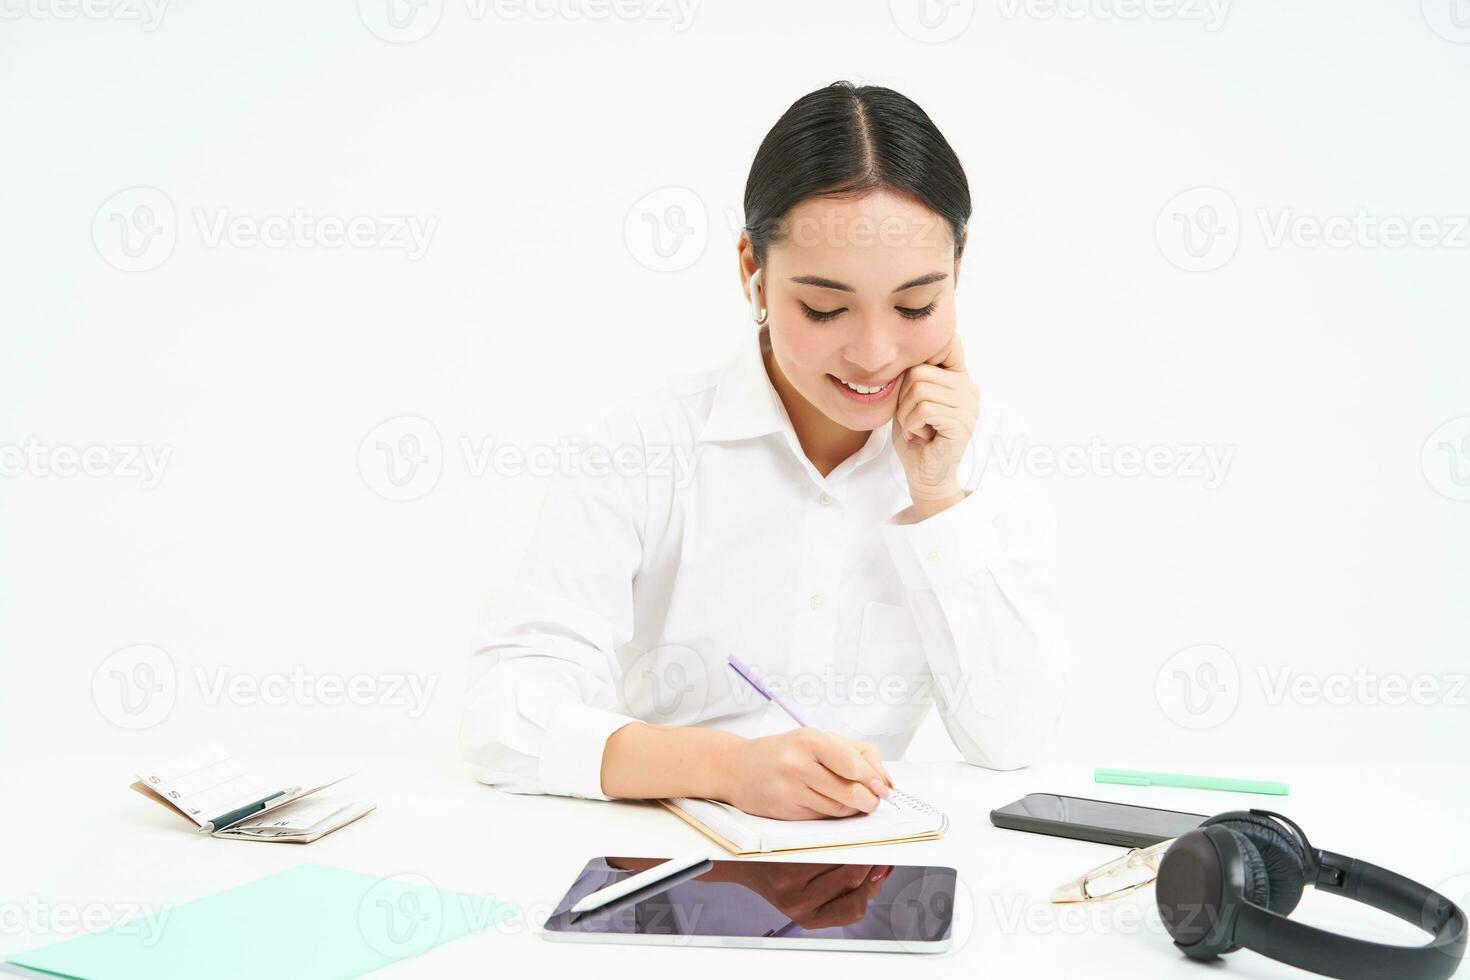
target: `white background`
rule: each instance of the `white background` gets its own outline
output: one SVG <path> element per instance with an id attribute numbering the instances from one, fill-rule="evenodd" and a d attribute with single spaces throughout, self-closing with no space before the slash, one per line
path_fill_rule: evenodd
<path id="1" fill-rule="evenodd" d="M 1011 404 L 1031 422 L 1031 454 L 1161 450 L 1167 473 L 1122 476 L 1096 462 L 1048 480 L 1062 524 L 1064 605 L 1073 658 L 1071 702 L 1049 760 L 1272 778 L 1274 763 L 1470 759 L 1470 339 L 1469 129 L 1470 7 L 1462 0 L 1248 3 L 984 0 L 918 8 L 915 3 L 716 2 L 590 6 L 433 0 L 390 21 L 383 2 L 67 6 L 66 0 L 0 0 L 0 448 L 0 750 L 44 758 L 93 753 L 146 758 L 217 736 L 241 753 L 450 756 L 477 610 L 515 566 L 543 481 L 476 469 L 479 449 L 553 445 L 625 395 L 723 360 L 748 329 L 733 252 L 747 167 L 765 131 L 797 96 L 840 77 L 892 86 L 924 105 L 965 162 L 976 206 L 960 294 L 962 334 L 985 402 Z M 219 220 L 267 230 L 296 213 L 304 226 L 366 218 L 369 244 L 331 247 L 302 231 L 273 246 L 211 234 Z M 1366 233 L 1334 246 L 1304 236 L 1362 214 L 1419 226 L 1421 242 L 1395 245 Z M 396 449 L 420 435 L 421 483 L 395 488 L 378 441 Z M 941 727 L 929 725 L 909 756 L 957 758 Z M 66 453 L 92 449 L 96 475 L 66 475 Z M 410 253 L 394 224 L 405 217 L 429 232 Z M 169 454 L 153 480 L 129 453 Z M 322 705 L 354 684 L 369 704 Z M 1189 462 L 1206 450 L 1229 462 L 1220 472 Z"/>

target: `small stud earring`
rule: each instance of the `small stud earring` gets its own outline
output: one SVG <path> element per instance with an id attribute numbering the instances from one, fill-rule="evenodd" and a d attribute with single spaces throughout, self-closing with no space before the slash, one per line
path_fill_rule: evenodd
<path id="1" fill-rule="evenodd" d="M 761 304 L 759 291 L 763 270 L 758 268 L 749 281 L 749 287 L 751 303 L 751 315 L 755 323 L 760 326 L 765 326 L 768 321 L 768 309 Z"/>

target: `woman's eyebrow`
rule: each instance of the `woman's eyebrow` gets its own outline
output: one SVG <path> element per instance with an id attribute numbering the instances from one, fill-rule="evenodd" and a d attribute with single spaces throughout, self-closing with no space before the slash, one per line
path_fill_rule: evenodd
<path id="1" fill-rule="evenodd" d="M 847 292 L 855 292 L 855 288 L 847 284 L 819 276 L 808 275 L 791 277 L 790 281 L 794 283 Z M 949 276 L 947 272 L 933 272 L 908 281 L 895 288 L 894 293 L 944 280 Z"/>
<path id="2" fill-rule="evenodd" d="M 901 285 L 893 290 L 894 293 L 901 292 L 908 289 L 941 281 L 948 277 L 948 273 L 944 272 L 933 272 L 913 279 Z"/>

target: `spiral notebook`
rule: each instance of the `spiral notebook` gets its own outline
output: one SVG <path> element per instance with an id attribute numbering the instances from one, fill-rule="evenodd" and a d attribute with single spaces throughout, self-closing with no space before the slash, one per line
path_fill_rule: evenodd
<path id="1" fill-rule="evenodd" d="M 895 790 L 873 812 L 844 818 L 789 821 L 751 815 L 722 802 L 702 799 L 678 798 L 658 801 L 672 812 L 736 856 L 777 852 L 939 839 L 947 828 L 947 817 L 934 806 L 902 791 Z"/>

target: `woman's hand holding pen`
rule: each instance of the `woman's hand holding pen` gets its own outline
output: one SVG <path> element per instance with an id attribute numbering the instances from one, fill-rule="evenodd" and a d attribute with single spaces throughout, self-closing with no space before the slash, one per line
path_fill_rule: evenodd
<path id="1" fill-rule="evenodd" d="M 979 390 L 966 372 L 963 346 L 957 332 L 944 347 L 924 363 L 908 368 L 900 384 L 892 427 L 893 444 L 903 466 L 917 515 L 921 520 L 947 508 L 967 496 L 958 479 L 958 469 L 977 425 L 979 408 Z"/>
<path id="2" fill-rule="evenodd" d="M 849 816 L 874 810 L 893 785 L 875 746 L 814 728 L 801 728 L 761 738 L 743 739 L 731 745 L 720 762 L 722 791 L 717 797 L 747 813 L 781 819 L 812 819 Z"/>

